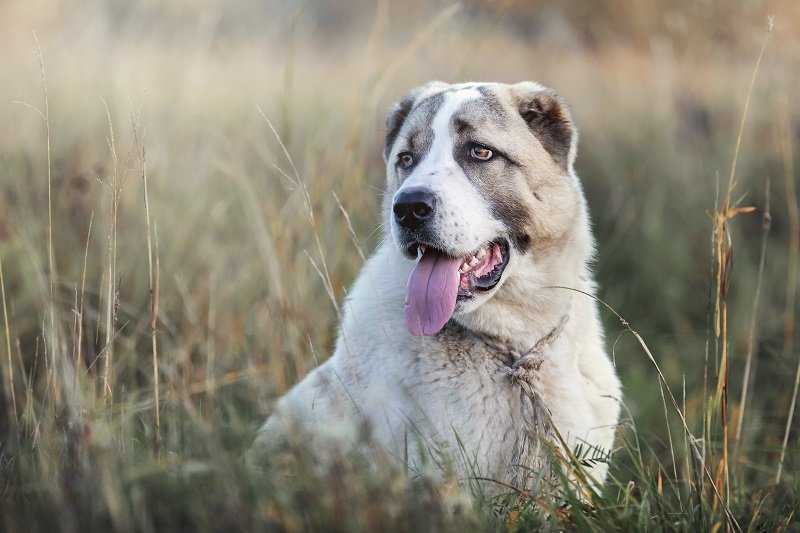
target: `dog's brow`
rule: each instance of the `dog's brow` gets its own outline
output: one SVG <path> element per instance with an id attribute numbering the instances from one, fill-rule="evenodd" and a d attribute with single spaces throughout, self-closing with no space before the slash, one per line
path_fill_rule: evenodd
<path id="1" fill-rule="evenodd" d="M 472 123 L 464 119 L 459 117 L 454 120 L 454 127 L 455 131 L 459 134 L 467 132 L 472 132 L 477 129 Z"/>
<path id="2" fill-rule="evenodd" d="M 418 126 L 413 128 L 405 134 L 399 137 L 398 145 L 405 145 L 406 148 L 417 155 L 421 155 L 418 153 L 425 148 L 427 144 L 424 129 Z"/>

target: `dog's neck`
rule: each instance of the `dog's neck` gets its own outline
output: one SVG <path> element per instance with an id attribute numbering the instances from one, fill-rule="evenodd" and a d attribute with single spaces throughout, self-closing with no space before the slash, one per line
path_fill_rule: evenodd
<path id="1" fill-rule="evenodd" d="M 522 344 L 518 341 L 500 337 L 495 335 L 471 333 L 489 347 L 494 352 L 507 358 L 509 367 L 514 375 L 528 371 L 538 371 L 545 358 L 544 354 L 547 349 L 556 342 L 561 335 L 570 316 L 564 314 L 548 333 L 539 339 L 532 345 Z"/>
<path id="2" fill-rule="evenodd" d="M 490 300 L 470 313 L 456 314 L 455 320 L 469 330 L 479 334 L 496 336 L 508 340 L 512 339 L 523 348 L 529 347 L 546 335 L 565 317 L 570 317 L 574 312 L 574 305 L 581 305 L 588 300 L 573 289 L 592 294 L 594 290 L 589 271 L 584 261 L 573 261 L 574 268 L 557 268 L 558 259 L 552 261 L 553 267 L 545 263 L 538 263 L 536 268 L 520 264 L 513 274 Z M 576 327 L 576 323 L 569 326 Z"/>
<path id="3" fill-rule="evenodd" d="M 518 297 L 501 302 L 490 301 L 471 313 L 454 317 L 457 322 L 467 329 L 479 335 L 491 336 L 514 344 L 516 349 L 526 349 L 533 345 L 540 339 L 548 335 L 555 326 L 571 315 L 574 298 L 570 290 L 563 289 L 542 289 L 541 294 L 530 298 L 524 304 Z"/>

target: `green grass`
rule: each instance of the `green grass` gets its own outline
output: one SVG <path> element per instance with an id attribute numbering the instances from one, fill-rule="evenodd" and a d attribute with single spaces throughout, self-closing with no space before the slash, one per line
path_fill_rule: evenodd
<path id="1" fill-rule="evenodd" d="M 9 3 L 0 10 L 0 210 L 0 379 L 0 528 L 7 531 L 200 529 L 207 530 L 560 530 L 790 530 L 798 527 L 800 445 L 790 416 L 800 344 L 795 323 L 797 270 L 796 165 L 800 111 L 794 99 L 798 15 L 792 2 L 776 5 L 776 26 L 755 82 L 740 149 L 736 138 L 764 30 L 760 11 L 758 28 L 720 6 L 673 5 L 669 13 L 599 3 L 590 14 L 569 1 L 556 14 L 511 2 L 503 10 L 471 3 L 459 9 L 382 3 L 374 10 L 292 4 L 267 14 L 254 3 L 183 5 L 73 3 L 65 0 L 46 9 Z M 555 506 L 534 494 L 510 493 L 496 502 L 476 492 L 473 502 L 451 484 L 411 478 L 387 465 L 366 466 L 356 456 L 324 470 L 303 454 L 288 474 L 284 464 L 247 468 L 240 458 L 276 398 L 331 353 L 339 305 L 363 260 L 381 238 L 378 213 L 383 185 L 381 150 L 384 112 L 409 87 L 431 79 L 533 79 L 554 87 L 570 102 L 581 134 L 577 170 L 584 183 L 598 240 L 599 295 L 641 335 L 642 344 L 610 310 L 602 313 L 624 389 L 624 413 L 606 489 L 586 502 L 564 490 Z M 734 156 L 738 161 L 732 205 L 757 207 L 726 221 L 733 256 L 715 254 L 713 213 L 723 209 Z M 759 303 L 754 316 L 768 187 L 771 227 L 766 239 Z M 751 336 L 753 352 L 742 431 L 738 429 L 742 386 Z M 157 287 L 157 375 L 153 371 L 151 287 Z M 727 339 L 714 333 L 717 297 L 727 310 Z M 729 438 L 728 480 L 719 477 L 726 427 Z M 705 30 L 710 21 L 726 20 L 731 30 L 723 36 Z M 791 426 L 780 478 L 776 483 L 787 421 Z M 714 280 L 722 263 L 728 270 L 726 292 Z M 720 379 L 723 344 L 728 347 L 729 375 Z M 716 387 L 727 382 L 727 422 Z M 525 27 L 542 18 L 548 30 L 526 34 Z M 47 101 L 34 36 L 41 42 Z M 574 31 L 557 32 L 561 19 Z"/>

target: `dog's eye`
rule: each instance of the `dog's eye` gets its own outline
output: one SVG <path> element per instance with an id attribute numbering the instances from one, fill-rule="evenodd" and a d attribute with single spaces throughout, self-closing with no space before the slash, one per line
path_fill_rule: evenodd
<path id="1" fill-rule="evenodd" d="M 407 152 L 400 152 L 397 157 L 397 165 L 404 169 L 410 168 L 414 163 L 414 159 L 411 153 Z"/>
<path id="2" fill-rule="evenodd" d="M 483 146 L 479 145 L 474 145 L 470 150 L 470 156 L 474 159 L 482 161 L 486 161 L 490 160 L 493 156 L 493 152 L 489 149 Z"/>

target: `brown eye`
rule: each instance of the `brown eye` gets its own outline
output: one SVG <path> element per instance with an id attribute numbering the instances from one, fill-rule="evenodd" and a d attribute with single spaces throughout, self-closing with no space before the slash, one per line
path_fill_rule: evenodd
<path id="1" fill-rule="evenodd" d="M 493 156 L 493 152 L 489 149 L 483 146 L 476 145 L 471 148 L 470 152 L 470 156 L 474 159 L 482 161 L 486 161 L 490 160 Z"/>
<path id="2" fill-rule="evenodd" d="M 408 152 L 401 152 L 397 158 L 397 163 L 401 168 L 406 169 L 410 168 L 414 164 L 414 160 L 412 155 Z"/>

